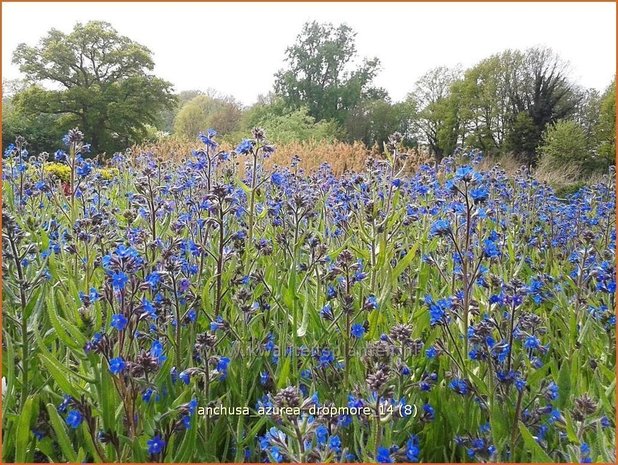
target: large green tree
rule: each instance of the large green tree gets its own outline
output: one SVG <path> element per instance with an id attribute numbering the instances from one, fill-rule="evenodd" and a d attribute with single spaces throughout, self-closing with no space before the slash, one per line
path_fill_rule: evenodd
<path id="1" fill-rule="evenodd" d="M 321 24 L 317 22 L 310 22 L 305 24 L 294 45 L 287 48 L 285 61 L 288 67 L 276 73 L 275 93 L 284 99 L 286 106 L 295 109 L 307 107 L 310 115 L 317 121 L 334 120 L 342 125 L 348 112 L 362 100 L 384 97 L 387 92 L 372 86 L 372 82 L 379 68 L 378 58 L 366 59 L 360 64 L 353 66 L 357 53 L 355 42 L 356 33 L 347 25 Z"/>
<path id="2" fill-rule="evenodd" d="M 460 68 L 436 67 L 428 71 L 416 81 L 413 92 L 409 94 L 407 100 L 408 108 L 415 109 L 413 126 L 420 142 L 426 145 L 438 163 L 443 157 L 451 154 L 460 138 L 461 128 L 461 122 L 459 98 L 460 90 L 454 85 L 461 76 Z"/>
<path id="3" fill-rule="evenodd" d="M 198 95 L 184 104 L 176 116 L 174 122 L 174 133 L 183 137 L 194 138 L 201 132 L 205 131 L 209 128 L 213 128 L 223 135 L 229 134 L 239 129 L 242 115 L 242 105 L 231 97 L 223 96 L 216 96 L 211 91 L 211 95 Z"/>
<path id="4" fill-rule="evenodd" d="M 414 106 L 409 102 L 401 102 L 393 103 L 386 99 L 365 100 L 351 110 L 344 124 L 345 130 L 349 141 L 359 140 L 369 147 L 375 144 L 381 148 L 391 134 L 398 132 L 405 136 L 406 143 L 410 144 L 413 135 L 411 130 L 412 124 L 411 118 L 414 113 Z"/>
<path id="5" fill-rule="evenodd" d="M 154 64 L 150 50 L 126 37 L 119 34 L 108 22 L 92 21 L 85 24 L 77 23 L 73 31 L 67 34 L 53 28 L 35 47 L 21 43 L 14 53 L 13 62 L 19 65 L 21 71 L 32 85 L 15 97 L 15 103 L 21 111 L 37 114 L 63 115 L 62 121 L 66 128 L 78 125 L 92 145 L 94 150 L 109 152 L 122 149 L 134 142 L 138 142 L 147 134 L 148 126 L 157 125 L 162 110 L 173 105 L 174 99 L 171 89 L 171 84 L 151 74 Z"/>
<path id="6" fill-rule="evenodd" d="M 493 55 L 466 71 L 461 86 L 461 112 L 467 135 L 466 142 L 490 153 L 512 152 L 526 160 L 530 165 L 536 161 L 537 150 L 547 126 L 560 120 L 574 116 L 578 111 L 578 103 L 583 95 L 568 78 L 568 65 L 549 48 L 531 48 L 524 51 L 516 50 L 509 50 Z"/>

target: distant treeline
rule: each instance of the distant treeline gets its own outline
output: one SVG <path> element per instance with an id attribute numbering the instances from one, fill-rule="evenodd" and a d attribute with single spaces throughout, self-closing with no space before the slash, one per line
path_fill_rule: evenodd
<path id="1" fill-rule="evenodd" d="M 19 134 L 28 139 L 31 153 L 55 149 L 67 129 L 78 125 L 96 153 L 121 151 L 130 145 L 170 137 L 195 139 L 200 132 L 215 127 L 223 138 L 233 141 L 245 136 L 253 126 L 263 127 L 272 143 L 315 140 L 361 141 L 369 147 L 382 145 L 393 131 L 403 133 L 408 147 L 423 146 L 438 160 L 460 147 L 473 146 L 491 155 L 510 153 L 531 166 L 542 156 L 581 167 L 582 172 L 607 169 L 615 160 L 615 77 L 604 92 L 581 87 L 571 79 L 567 63 L 547 47 L 507 51 L 488 57 L 469 69 L 438 67 L 428 71 L 410 87 L 411 91 L 404 101 L 394 102 L 386 90 L 373 85 L 381 66 L 378 58 L 358 60 L 354 31 L 346 25 L 306 23 L 294 44 L 287 48 L 283 68 L 274 75 L 274 86 L 251 107 L 244 107 L 232 96 L 222 95 L 211 89 L 174 92 L 172 84 L 154 76 L 152 53 L 146 47 L 118 34 L 109 23 L 95 21 L 77 25 L 69 35 L 53 29 L 35 46 L 20 44 L 13 57 L 24 77 L 23 81 L 4 82 L 3 121 L 3 143 L 6 147 Z"/>

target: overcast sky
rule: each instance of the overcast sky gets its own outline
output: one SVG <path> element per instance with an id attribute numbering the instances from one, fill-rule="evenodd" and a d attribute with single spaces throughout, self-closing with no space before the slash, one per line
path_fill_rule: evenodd
<path id="1" fill-rule="evenodd" d="M 266 94 L 272 87 L 274 73 L 283 66 L 285 48 L 294 42 L 304 22 L 314 20 L 349 24 L 357 33 L 357 48 L 360 57 L 379 57 L 383 67 L 375 83 L 386 88 L 395 100 L 403 99 L 419 76 L 433 66 L 460 64 L 467 68 L 493 53 L 506 49 L 545 45 L 551 47 L 571 64 L 572 78 L 584 86 L 604 89 L 612 79 L 616 65 L 616 7 L 614 3 L 465 3 L 375 3 L 2 3 L 2 64 L 3 78 L 19 78 L 19 71 L 11 62 L 12 53 L 20 42 L 34 45 L 51 27 L 69 32 L 77 21 L 102 20 L 110 22 L 119 32 L 148 47 L 154 54 L 157 75 L 173 83 L 177 91 L 212 88 L 235 97 L 245 104 L 253 104 L 259 94 Z"/>

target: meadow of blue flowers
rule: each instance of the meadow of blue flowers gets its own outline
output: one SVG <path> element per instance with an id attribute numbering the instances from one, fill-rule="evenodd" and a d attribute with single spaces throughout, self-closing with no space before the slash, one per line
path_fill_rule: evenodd
<path id="1" fill-rule="evenodd" d="M 367 160 L 366 171 L 335 177 L 326 164 L 314 173 L 303 173 L 294 158 L 288 167 L 265 170 L 262 163 L 275 149 L 258 128 L 232 152 L 221 151 L 213 129 L 200 136 L 202 146 L 181 163 L 158 159 L 155 153 L 117 153 L 104 168 L 88 156 L 88 146 L 78 130 L 68 132 L 62 148 L 51 154 L 29 154 L 21 137 L 3 153 L 3 238 L 2 425 L 4 461 L 201 462 L 615 462 L 615 183 L 613 175 L 562 199 L 523 168 L 513 177 L 497 166 L 487 172 L 477 169 L 482 156 L 478 151 L 461 152 L 435 166 L 408 166 L 397 133 L 390 138 L 384 158 Z"/>

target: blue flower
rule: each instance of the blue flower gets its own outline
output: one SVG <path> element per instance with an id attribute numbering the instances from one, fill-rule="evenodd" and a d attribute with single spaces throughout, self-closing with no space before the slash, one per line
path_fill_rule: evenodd
<path id="1" fill-rule="evenodd" d="M 285 181 L 285 176 L 278 172 L 274 172 L 271 176 L 271 181 L 274 185 L 279 187 L 283 185 Z"/>
<path id="2" fill-rule="evenodd" d="M 125 288 L 126 284 L 128 281 L 128 275 L 125 273 L 121 271 L 116 271 L 111 273 L 112 283 L 113 288 L 116 290 L 122 290 Z"/>
<path id="3" fill-rule="evenodd" d="M 469 391 L 469 387 L 467 381 L 460 379 L 453 379 L 449 385 L 449 387 L 457 393 L 461 395 L 466 395 Z"/>
<path id="4" fill-rule="evenodd" d="M 488 199 L 489 193 L 488 189 L 484 186 L 480 186 L 475 188 L 470 191 L 470 194 L 472 198 L 475 203 L 480 203 L 484 202 Z"/>
<path id="5" fill-rule="evenodd" d="M 435 346 L 431 346 L 427 349 L 426 350 L 426 356 L 431 359 L 435 358 L 438 354 L 438 351 Z"/>
<path id="6" fill-rule="evenodd" d="M 164 354 L 164 348 L 162 343 L 158 340 L 154 340 L 152 343 L 150 351 L 150 355 L 155 358 L 156 358 L 160 366 L 167 358 Z"/>
<path id="7" fill-rule="evenodd" d="M 120 373 L 125 369 L 126 365 L 126 363 L 122 357 L 115 357 L 117 358 L 112 358 L 109 362 L 109 369 L 112 374 L 116 375 Z"/>
<path id="8" fill-rule="evenodd" d="M 451 226 L 448 220 L 438 220 L 434 222 L 430 229 L 430 236 L 439 236 L 439 237 L 447 235 L 451 231 Z"/>
<path id="9" fill-rule="evenodd" d="M 351 328 L 351 335 L 356 338 L 362 338 L 365 333 L 365 329 L 363 325 L 361 324 L 353 324 Z"/>
<path id="10" fill-rule="evenodd" d="M 84 177 L 91 173 L 92 169 L 92 165 L 89 163 L 84 163 L 82 164 L 76 168 L 76 172 L 78 176 L 83 177 Z"/>
<path id="11" fill-rule="evenodd" d="M 333 451 L 337 453 L 340 453 L 342 449 L 342 443 L 338 435 L 335 435 L 331 436 L 328 442 L 328 447 Z"/>
<path id="12" fill-rule="evenodd" d="M 254 144 L 253 140 L 245 139 L 240 143 L 239 143 L 235 150 L 236 153 L 244 155 L 250 153 L 253 148 Z"/>
<path id="13" fill-rule="evenodd" d="M 326 304 L 321 310 L 320 312 L 320 316 L 325 319 L 329 321 L 335 320 L 334 319 L 334 315 L 333 313 L 331 304 Z"/>
<path id="14" fill-rule="evenodd" d="M 156 435 L 147 441 L 148 449 L 149 454 L 153 455 L 159 453 L 165 448 L 166 442 L 162 439 L 160 435 Z"/>
<path id="15" fill-rule="evenodd" d="M 213 137 L 215 137 L 217 133 L 214 129 L 208 129 L 207 133 L 208 134 L 200 133 L 198 137 L 207 147 L 216 148 L 218 144 L 213 140 Z"/>
<path id="16" fill-rule="evenodd" d="M 541 347 L 541 343 L 537 337 L 531 335 L 527 337 L 524 343 L 524 347 L 528 349 L 537 349 Z"/>
<path id="17" fill-rule="evenodd" d="M 364 309 L 367 310 L 374 310 L 378 308 L 378 301 L 376 296 L 374 295 L 369 295 L 366 299 L 364 305 Z"/>
<path id="18" fill-rule="evenodd" d="M 384 447 L 380 446 L 377 451 L 376 459 L 377 463 L 394 463 L 394 461 L 390 454 L 390 453 L 389 449 Z"/>
<path id="19" fill-rule="evenodd" d="M 179 378 L 184 384 L 188 385 L 190 382 L 190 374 L 187 370 L 183 371 L 179 374 Z"/>
<path id="20" fill-rule="evenodd" d="M 323 425 L 319 425 L 315 432 L 318 446 L 319 445 L 321 445 L 325 444 L 328 436 L 328 429 Z"/>
<path id="21" fill-rule="evenodd" d="M 418 437 L 411 435 L 406 444 L 406 456 L 409 462 L 419 462 L 420 450 Z"/>
<path id="22" fill-rule="evenodd" d="M 114 314 L 112 317 L 111 322 L 111 326 L 117 330 L 120 331 L 124 330 L 124 329 L 127 325 L 128 321 L 126 317 L 124 315 L 120 314 Z"/>
<path id="23" fill-rule="evenodd" d="M 434 419 L 435 417 L 435 409 L 429 404 L 427 403 L 423 405 L 423 418 L 430 421 Z"/>
<path id="24" fill-rule="evenodd" d="M 327 349 L 324 349 L 320 351 L 319 358 L 319 365 L 322 367 L 326 366 L 334 362 L 335 358 L 333 352 Z"/>
<path id="25" fill-rule="evenodd" d="M 451 299 L 447 298 L 438 300 L 439 301 L 433 301 L 433 299 L 429 294 L 425 298 L 425 302 L 429 305 L 430 315 L 430 322 L 431 326 L 433 326 L 448 323 L 448 318 L 447 311 L 451 309 L 453 305 Z"/>
<path id="26" fill-rule="evenodd" d="M 159 283 L 161 279 L 160 275 L 159 273 L 155 271 L 156 272 L 151 272 L 146 278 L 145 282 L 149 285 L 151 289 L 154 289 Z"/>
<path id="27" fill-rule="evenodd" d="M 485 257 L 490 258 L 498 257 L 502 254 L 495 242 L 488 239 L 487 239 L 483 241 L 483 252 Z"/>
<path id="28" fill-rule="evenodd" d="M 150 402 L 152 395 L 154 392 L 155 391 L 151 388 L 149 387 L 145 389 L 142 394 L 142 398 L 144 402 Z"/>
<path id="29" fill-rule="evenodd" d="M 216 368 L 219 373 L 219 379 L 223 381 L 227 378 L 227 374 L 228 366 L 231 360 L 227 357 L 220 357 L 217 363 L 217 364 Z"/>
<path id="30" fill-rule="evenodd" d="M 467 183 L 474 181 L 480 181 L 482 177 L 479 173 L 475 171 L 472 167 L 468 165 L 460 166 L 456 171 L 454 178 L 455 181 L 463 181 Z"/>
<path id="31" fill-rule="evenodd" d="M 83 420 L 82 416 L 80 412 L 76 410 L 70 410 L 67 415 L 66 420 L 67 425 L 74 429 L 78 428 L 80 424 L 81 424 Z"/>
<path id="32" fill-rule="evenodd" d="M 210 323 L 210 330 L 212 331 L 216 331 L 225 327 L 225 322 L 221 316 L 218 316 L 217 318 Z"/>

